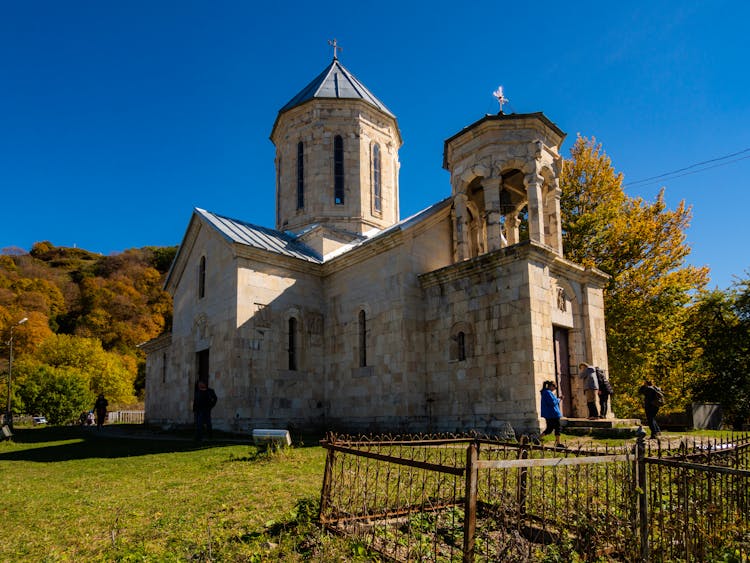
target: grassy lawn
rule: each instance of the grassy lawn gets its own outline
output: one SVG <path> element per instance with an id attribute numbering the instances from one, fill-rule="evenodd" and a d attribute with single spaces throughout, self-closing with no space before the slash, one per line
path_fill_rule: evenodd
<path id="1" fill-rule="evenodd" d="M 260 453 L 250 443 L 218 438 L 210 442 L 194 443 L 189 433 L 161 434 L 147 432 L 142 426 L 112 425 L 99 432 L 92 428 L 66 427 L 18 428 L 13 441 L 0 442 L 0 562 L 127 561 L 159 562 L 186 561 L 245 562 L 274 561 L 372 561 L 361 544 L 326 535 L 315 524 L 326 453 L 313 438 L 288 450 L 271 454 Z M 585 447 L 596 444 L 621 445 L 625 440 L 604 440 L 565 436 L 568 447 Z M 694 438 L 719 438 L 726 432 L 689 433 Z M 678 439 L 686 434 L 674 434 L 668 437 Z"/>
<path id="2" fill-rule="evenodd" d="M 275 454 L 259 454 L 253 445 L 219 440 L 197 444 L 185 436 L 128 436 L 121 434 L 123 427 L 112 426 L 99 433 L 94 429 L 59 427 L 17 429 L 13 442 L 0 442 L 0 518 L 2 534 L 0 561 L 232 561 L 299 560 L 304 557 L 330 561 L 341 550 L 350 549 L 343 541 L 325 537 L 310 522 L 316 515 L 326 453 L 319 447 L 297 447 Z"/>

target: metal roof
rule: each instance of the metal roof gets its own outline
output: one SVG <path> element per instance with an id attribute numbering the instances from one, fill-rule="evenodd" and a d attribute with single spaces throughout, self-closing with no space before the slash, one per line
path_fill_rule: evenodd
<path id="1" fill-rule="evenodd" d="M 375 96 L 335 58 L 330 64 L 314 79 L 279 110 L 279 114 L 313 99 L 360 99 L 374 106 L 390 116 L 396 118 L 391 111 Z"/>
<path id="2" fill-rule="evenodd" d="M 297 241 L 295 236 L 287 233 L 255 225 L 238 220 L 221 216 L 196 207 L 195 212 L 201 216 L 207 221 L 230 241 L 263 250 L 304 260 L 315 263 L 323 263 L 322 257 L 312 249 L 302 243 Z"/>
<path id="3" fill-rule="evenodd" d="M 448 197 L 409 217 L 382 230 L 375 229 L 363 235 L 354 242 L 347 244 L 323 257 L 308 246 L 298 240 L 299 236 L 292 233 L 278 231 L 218 215 L 202 209 L 196 208 L 195 213 L 199 215 L 231 242 L 237 243 L 270 252 L 297 258 L 310 262 L 320 264 L 381 238 L 397 230 L 403 230 L 423 220 L 452 202 L 452 198 Z"/>

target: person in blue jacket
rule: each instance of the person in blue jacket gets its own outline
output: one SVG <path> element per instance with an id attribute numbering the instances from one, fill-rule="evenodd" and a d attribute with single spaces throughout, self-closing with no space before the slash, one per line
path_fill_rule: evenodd
<path id="1" fill-rule="evenodd" d="M 554 432 L 555 436 L 555 447 L 565 448 L 565 445 L 560 442 L 560 437 L 561 429 L 560 422 L 562 415 L 560 404 L 562 397 L 555 394 L 557 387 L 554 381 L 545 381 L 541 391 L 541 416 L 546 420 L 546 427 L 541 435 L 543 436 Z"/>

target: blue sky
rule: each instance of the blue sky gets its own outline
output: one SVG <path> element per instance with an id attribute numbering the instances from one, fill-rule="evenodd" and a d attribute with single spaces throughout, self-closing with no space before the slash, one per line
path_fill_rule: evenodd
<path id="1" fill-rule="evenodd" d="M 135 247 L 179 244 L 194 206 L 268 227 L 274 227 L 274 148 L 268 137 L 278 110 L 331 61 L 328 39 L 337 38 L 343 49 L 339 60 L 397 115 L 404 142 L 400 155 L 401 217 L 406 217 L 450 194 L 449 174 L 442 169 L 443 142 L 462 128 L 499 108 L 491 93 L 501 84 L 510 102 L 505 111 L 543 112 L 569 135 L 562 148 L 565 157 L 577 134 L 596 138 L 625 178 L 627 194 L 652 201 L 663 185 L 670 208 L 683 199 L 694 209 L 688 236 L 692 263 L 711 267 L 711 286 L 725 287 L 750 270 L 750 42 L 746 29 L 750 6 L 747 2 L 419 2 L 245 2 L 241 1 L 29 1 L 0 3 L 0 248 L 24 247 L 43 240 L 108 254 Z M 652 183 L 639 181 L 686 168 Z"/>

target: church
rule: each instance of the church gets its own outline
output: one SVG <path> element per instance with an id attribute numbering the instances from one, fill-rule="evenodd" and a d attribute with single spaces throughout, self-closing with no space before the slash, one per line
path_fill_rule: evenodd
<path id="1" fill-rule="evenodd" d="M 583 361 L 607 368 L 603 291 L 608 279 L 605 273 L 567 261 L 563 254 L 559 178 L 562 162 L 559 151 L 565 135 L 544 113 L 485 115 L 444 141 L 443 167 L 450 173 L 450 194 L 413 216 L 399 218 L 399 150 L 403 142 L 395 115 L 337 59 L 335 48 L 331 64 L 280 108 L 270 135 L 275 147 L 276 225 L 271 229 L 196 207 L 164 284 L 174 301 L 172 330 L 141 346 L 146 352 L 146 423 L 165 426 L 191 425 L 193 392 L 198 379 L 206 379 L 220 399 L 213 413 L 214 428 L 240 433 L 257 428 L 362 432 L 496 432 L 509 426 L 518 432 L 540 429 L 539 393 L 544 380 L 555 380 L 564 398 L 561 405 L 565 417 L 586 417 L 587 409 L 576 366 Z"/>

